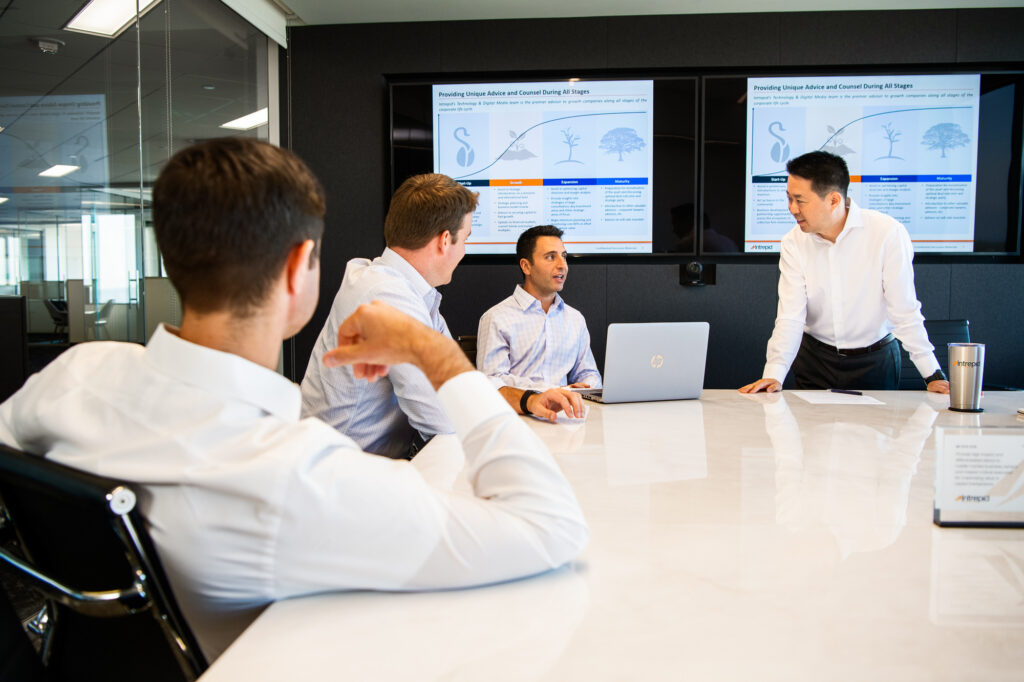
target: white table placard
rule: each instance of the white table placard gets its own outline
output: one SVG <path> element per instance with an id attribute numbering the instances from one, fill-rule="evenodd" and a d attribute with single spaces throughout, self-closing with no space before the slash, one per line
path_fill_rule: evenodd
<path id="1" fill-rule="evenodd" d="M 934 505 L 934 520 L 937 525 L 1024 527 L 1024 427 L 1006 427 L 1002 428 L 938 428 L 936 436 L 936 489 Z"/>

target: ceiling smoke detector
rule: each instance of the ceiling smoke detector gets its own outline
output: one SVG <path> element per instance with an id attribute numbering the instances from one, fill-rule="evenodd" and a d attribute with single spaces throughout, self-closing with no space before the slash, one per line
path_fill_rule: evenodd
<path id="1" fill-rule="evenodd" d="M 52 55 L 57 54 L 61 47 L 65 47 L 66 43 L 59 39 L 47 37 L 32 38 L 32 40 L 42 53 Z"/>

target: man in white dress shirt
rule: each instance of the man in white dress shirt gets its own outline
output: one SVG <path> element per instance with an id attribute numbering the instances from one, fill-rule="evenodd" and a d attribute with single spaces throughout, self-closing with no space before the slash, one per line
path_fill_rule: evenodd
<path id="1" fill-rule="evenodd" d="M 300 419 L 300 389 L 275 371 L 282 340 L 296 333 L 313 315 L 319 287 L 319 246 L 325 208 L 321 187 L 305 165 L 289 152 L 249 137 L 207 141 L 179 152 L 168 162 L 153 188 L 154 228 L 166 268 L 184 306 L 181 329 L 159 326 L 147 346 L 115 342 L 83 343 L 65 352 L 0 407 L 0 442 L 94 473 L 135 482 L 146 490 L 141 505 L 175 594 L 208 659 L 213 660 L 272 600 L 345 589 L 419 590 L 491 583 L 544 571 L 572 559 L 586 542 L 588 531 L 574 494 L 547 449 L 451 340 L 381 302 L 363 305 L 339 325 L 336 347 L 322 358 L 326 366 L 349 365 L 358 381 L 380 380 L 395 363 L 418 366 L 460 441 L 472 494 L 454 494 L 429 482 L 412 463 L 366 454 L 353 441 L 318 419 Z M 436 447 L 459 448 L 452 439 Z"/>
<path id="2" fill-rule="evenodd" d="M 912 243 L 904 226 L 887 215 L 860 207 L 847 196 L 850 176 L 843 158 L 817 150 L 788 161 L 787 199 L 797 226 L 783 237 L 781 245 L 778 313 L 773 334 L 769 340 L 763 377 L 739 389 L 743 393 L 778 391 L 791 367 L 797 389 L 898 389 L 901 360 L 896 338 L 902 342 L 930 392 L 948 393 L 949 386 L 930 345 L 914 284 Z"/>
<path id="3" fill-rule="evenodd" d="M 567 255 L 562 239 L 563 231 L 552 225 L 539 225 L 524 231 L 517 240 L 517 254 L 524 281 L 511 296 L 487 311 L 480 320 L 477 343 L 477 368 L 486 375 L 509 386 L 537 391 L 559 386 L 601 388 L 601 376 L 590 348 L 590 337 L 583 314 L 566 304 L 560 296 L 568 271 Z"/>
<path id="4" fill-rule="evenodd" d="M 360 305 L 380 299 L 449 338 L 451 334 L 439 309 L 442 295 L 434 288 L 450 282 L 455 269 L 465 254 L 465 242 L 470 233 L 478 196 L 446 175 L 426 174 L 410 177 L 394 192 L 383 227 L 387 246 L 382 255 L 372 261 L 361 258 L 350 260 L 327 320 L 316 343 L 301 386 L 303 416 L 317 416 L 354 440 L 365 450 L 393 458 L 411 458 L 433 435 L 451 433 L 454 429 L 422 372 L 411 365 L 397 365 L 383 379 L 370 385 L 354 376 L 352 368 L 326 369 L 321 359 L 335 346 L 338 326 Z M 555 391 L 536 396 L 512 387 L 501 390 L 508 403 L 536 415 L 555 420 L 557 410 L 583 413 L 579 396 Z"/>

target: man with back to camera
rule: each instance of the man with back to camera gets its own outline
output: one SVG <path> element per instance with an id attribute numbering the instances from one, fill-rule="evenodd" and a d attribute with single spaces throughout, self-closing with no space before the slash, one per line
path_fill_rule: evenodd
<path id="1" fill-rule="evenodd" d="M 394 366 L 386 377 L 374 383 L 360 382 L 349 367 L 327 370 L 320 361 L 334 346 L 338 327 L 359 305 L 379 299 L 450 338 L 448 327 L 439 310 L 442 295 L 434 288 L 450 282 L 455 269 L 465 254 L 465 240 L 470 236 L 477 195 L 449 177 L 441 174 L 424 174 L 408 178 L 393 194 L 384 227 L 387 246 L 381 256 L 372 261 L 360 258 L 350 260 L 326 322 L 317 340 L 302 383 L 302 415 L 319 417 L 357 442 L 365 450 L 393 458 L 411 458 L 433 435 L 453 433 L 453 426 L 436 400 L 436 394 L 420 370 L 410 365 Z M 515 408 L 553 421 L 560 409 L 569 414 L 583 414 L 579 396 L 554 390 L 535 395 L 524 395 L 523 390 L 509 387 L 500 389 L 503 397 Z"/>
<path id="2" fill-rule="evenodd" d="M 142 484 L 148 494 L 139 500 L 179 604 L 209 660 L 214 659 L 272 600 L 332 590 L 367 589 L 403 591 L 459 587 L 495 582 L 544 571 L 572 559 L 586 543 L 588 530 L 572 490 L 547 449 L 467 359 L 455 342 L 379 301 L 361 306 L 338 326 L 338 345 L 322 358 L 326 366 L 349 365 L 359 381 L 379 379 L 395 364 L 412 363 L 424 374 L 462 443 L 472 495 L 435 488 L 411 463 L 365 454 L 352 440 L 318 419 L 299 419 L 300 388 L 275 372 L 282 341 L 296 333 L 313 315 L 319 287 L 319 251 L 325 205 L 321 187 L 307 167 L 290 152 L 250 138 L 209 140 L 176 153 L 152 188 L 155 235 L 169 275 L 184 305 L 181 329 L 160 325 L 147 345 L 98 341 L 70 348 L 0 407 L 0 442 L 85 470 Z"/>
<path id="3" fill-rule="evenodd" d="M 563 289 L 568 270 L 567 255 L 562 239 L 563 231 L 551 225 L 541 225 L 525 230 L 518 239 L 516 251 L 524 281 L 511 296 L 487 311 L 480 320 L 477 344 L 477 367 L 485 374 L 509 386 L 534 390 L 567 385 L 572 388 L 601 388 L 601 377 L 590 348 L 590 337 L 583 314 L 564 303 L 558 292 Z"/>
<path id="4" fill-rule="evenodd" d="M 904 226 L 890 216 L 860 207 L 847 196 L 850 176 L 843 158 L 817 150 L 788 161 L 787 197 L 790 211 L 798 224 L 781 239 L 779 301 L 775 327 L 768 344 L 763 378 L 740 388 L 739 392 L 779 391 L 791 365 L 797 389 L 850 388 L 892 390 L 898 388 L 901 364 L 897 338 L 903 343 L 930 392 L 949 393 L 949 384 L 941 370 L 927 336 L 914 284 L 912 243 Z"/>

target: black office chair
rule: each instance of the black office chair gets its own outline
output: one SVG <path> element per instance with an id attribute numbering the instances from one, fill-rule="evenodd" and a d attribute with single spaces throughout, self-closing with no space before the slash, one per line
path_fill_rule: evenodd
<path id="1" fill-rule="evenodd" d="M 952 343 L 970 343 L 969 320 L 926 320 L 924 324 L 930 341 L 935 348 L 935 355 L 943 372 L 949 376 L 947 344 Z M 910 358 L 908 352 L 901 346 L 901 372 L 899 390 L 924 390 L 926 387 L 921 376 Z"/>
<path id="2" fill-rule="evenodd" d="M 461 335 L 457 337 L 457 342 L 471 363 L 476 367 L 477 335 Z"/>
<path id="3" fill-rule="evenodd" d="M 39 652 L 48 680 L 131 679 L 193 681 L 208 667 L 204 656 L 178 608 L 136 502 L 136 495 L 129 484 L 88 474 L 0 444 L 0 521 L 16 540 L 16 547 L 5 544 L 0 550 L 0 570 L 42 594 L 49 612 Z"/>
<path id="4" fill-rule="evenodd" d="M 44 304 L 54 324 L 54 334 L 67 334 L 69 314 L 66 301 L 62 299 L 50 298 L 52 299 L 44 299 Z"/>

